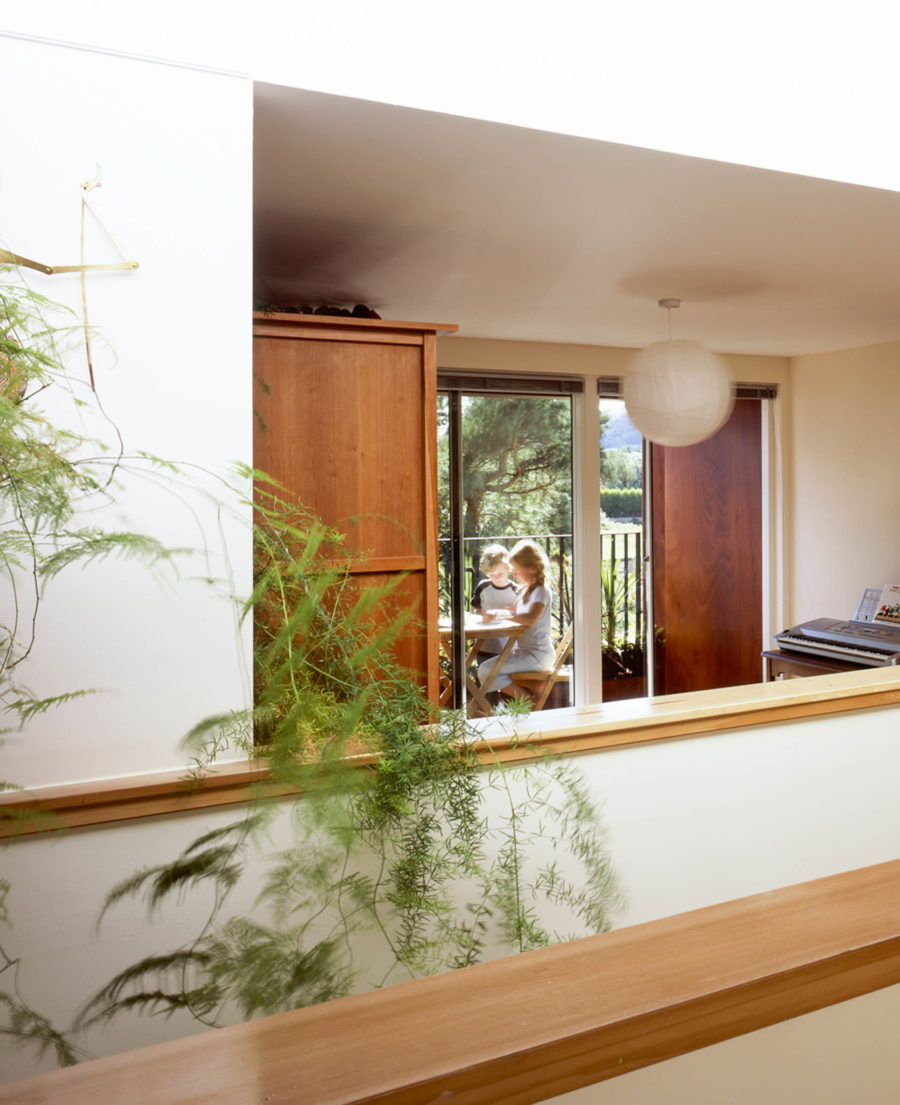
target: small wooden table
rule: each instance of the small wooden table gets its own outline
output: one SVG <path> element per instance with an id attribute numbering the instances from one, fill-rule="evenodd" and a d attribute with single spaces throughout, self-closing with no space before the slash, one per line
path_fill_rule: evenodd
<path id="1" fill-rule="evenodd" d="M 493 671 L 483 684 L 479 685 L 469 672 L 483 641 L 507 638 L 503 647 L 497 656 L 494 672 L 505 661 L 517 640 L 524 632 L 527 627 L 521 624 L 506 620 L 483 621 L 478 615 L 466 615 L 464 629 L 467 646 L 465 663 L 467 696 L 471 703 L 477 704 L 485 715 L 494 711 L 486 697 L 494 682 Z M 451 656 L 452 624 L 450 619 L 442 618 L 439 622 L 439 633 L 441 646 L 447 656 Z M 440 706 L 450 706 L 452 698 L 452 686 L 444 688 L 440 696 Z"/>
<path id="2" fill-rule="evenodd" d="M 764 650 L 761 654 L 766 664 L 766 682 L 788 678 L 812 676 L 823 674 L 858 670 L 869 665 L 856 662 L 792 651 L 777 649 Z"/>

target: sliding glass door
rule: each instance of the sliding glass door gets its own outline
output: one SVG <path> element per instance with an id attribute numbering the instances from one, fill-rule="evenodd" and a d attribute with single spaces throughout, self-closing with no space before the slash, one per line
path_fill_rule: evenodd
<path id="1" fill-rule="evenodd" d="M 438 402 L 438 459 L 441 616 L 456 629 L 456 649 L 444 649 L 445 702 L 460 708 L 465 700 L 465 649 L 461 643 L 464 621 L 472 616 L 472 600 L 479 582 L 486 578 L 481 562 L 486 549 L 496 545 L 510 552 L 525 537 L 536 542 L 548 557 L 553 597 L 553 642 L 556 646 L 573 620 L 574 602 L 572 436 L 572 393 L 578 382 L 473 378 L 440 374 Z M 560 684 L 549 705 L 564 705 L 570 683 Z"/>

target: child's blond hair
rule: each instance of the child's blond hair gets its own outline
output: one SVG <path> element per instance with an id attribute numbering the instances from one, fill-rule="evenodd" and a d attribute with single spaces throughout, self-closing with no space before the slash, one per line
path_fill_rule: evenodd
<path id="1" fill-rule="evenodd" d="M 502 565 L 510 566 L 510 556 L 508 550 L 503 546 L 498 544 L 494 544 L 485 547 L 482 553 L 479 564 L 481 571 L 486 574 L 494 570 Z"/>
<path id="2" fill-rule="evenodd" d="M 510 560 L 513 565 L 517 564 L 533 574 L 532 581 L 526 593 L 530 594 L 535 587 L 545 585 L 549 572 L 549 560 L 545 552 L 535 542 L 528 539 L 523 539 L 517 543 L 510 554 Z"/>

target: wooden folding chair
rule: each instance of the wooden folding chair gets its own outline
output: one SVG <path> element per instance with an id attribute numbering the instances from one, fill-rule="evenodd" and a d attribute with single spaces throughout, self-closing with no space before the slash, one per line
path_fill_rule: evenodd
<path id="1" fill-rule="evenodd" d="M 557 647 L 553 667 L 542 671 L 526 671 L 509 674 L 510 681 L 528 691 L 535 699 L 534 709 L 539 710 L 544 707 L 554 686 L 558 683 L 570 683 L 572 676 L 572 668 L 566 663 L 573 646 L 574 623 L 570 623 Z"/>

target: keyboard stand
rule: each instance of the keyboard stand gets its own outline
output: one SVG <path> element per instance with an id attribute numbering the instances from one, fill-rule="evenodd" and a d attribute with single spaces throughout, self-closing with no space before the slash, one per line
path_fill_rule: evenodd
<path id="1" fill-rule="evenodd" d="M 857 670 L 871 666 L 851 661 L 779 649 L 763 650 L 761 655 L 765 661 L 766 682 L 798 677 Z"/>

